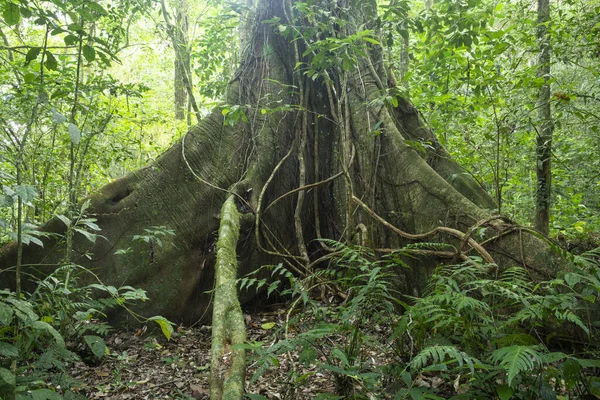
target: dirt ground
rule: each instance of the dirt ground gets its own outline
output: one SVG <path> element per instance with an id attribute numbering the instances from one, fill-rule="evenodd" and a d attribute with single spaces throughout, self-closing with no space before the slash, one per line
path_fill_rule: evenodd
<path id="1" fill-rule="evenodd" d="M 116 331 L 104 339 L 111 353 L 98 361 L 78 362 L 70 368 L 74 378 L 82 383 L 78 392 L 91 399 L 208 399 L 208 391 L 211 338 L 211 326 L 197 326 L 188 328 L 179 327 L 169 341 L 158 332 L 150 334 L 142 329 L 135 331 Z M 297 362 L 298 355 L 288 353 L 279 359 L 279 367 L 264 374 L 250 386 L 250 379 L 256 370 L 256 366 L 251 356 L 248 358 L 247 393 L 258 394 L 270 399 L 312 399 L 319 393 L 334 391 L 334 383 L 331 377 L 314 371 L 306 371 L 310 377 L 310 383 L 302 385 L 290 385 L 287 373 L 292 368 L 304 368 Z M 245 314 L 249 341 L 259 341 L 267 344 L 275 341 L 274 333 L 277 327 L 283 325 L 285 318 L 284 309 L 253 315 Z"/>

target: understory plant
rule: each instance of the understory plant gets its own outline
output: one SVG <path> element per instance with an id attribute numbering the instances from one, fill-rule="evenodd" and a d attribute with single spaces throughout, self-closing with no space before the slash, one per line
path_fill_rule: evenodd
<path id="1" fill-rule="evenodd" d="M 129 308 L 137 302 L 149 300 L 144 290 L 128 286 L 116 287 L 104 284 L 91 269 L 72 263 L 64 263 L 44 278 L 37 281 L 31 294 L 22 290 L 20 296 L 8 290 L 0 290 L 0 399 L 85 399 L 78 391 L 80 384 L 69 375 L 68 363 L 82 360 L 94 363 L 111 353 L 102 338 L 112 329 L 106 320 L 111 310 L 124 309 L 140 323 L 155 321 L 168 340 L 173 332 L 172 324 L 162 316 L 144 318 Z M 64 217 L 58 216 L 67 226 L 93 241 L 99 236 L 94 219 L 80 216 L 74 223 Z M 134 236 L 133 241 L 147 240 L 156 241 L 158 246 L 163 245 L 156 236 L 157 229 L 164 235 L 171 232 L 163 227 L 151 227 L 145 230 L 148 235 Z"/>
<path id="2" fill-rule="evenodd" d="M 414 257 L 420 249 L 441 246 L 436 244 L 422 244 L 409 246 L 383 257 L 370 249 L 327 242 L 335 249 L 328 268 L 316 273 L 317 278 L 304 280 L 297 278 L 281 265 L 271 268 L 276 282 L 270 284 L 255 277 L 241 279 L 243 287 L 266 286 L 269 294 L 275 291 L 292 298 L 285 322 L 275 334 L 277 339 L 273 344 L 251 343 L 244 346 L 252 351 L 256 360 L 252 384 L 271 369 L 281 367 L 280 360 L 294 352 L 300 355 L 288 370 L 287 398 L 291 398 L 318 373 L 331 375 L 335 380 L 335 391 L 319 395 L 324 399 L 350 399 L 493 398 L 506 399 L 535 398 L 554 399 L 567 395 L 600 394 L 600 380 L 594 376 L 595 368 L 599 368 L 598 349 L 593 345 L 598 336 L 596 303 L 600 294 L 600 270 L 596 262 L 598 251 L 572 257 L 572 269 L 549 281 L 536 282 L 525 268 L 516 266 L 502 271 L 475 258 L 457 265 L 441 265 L 431 275 L 422 297 L 400 297 L 394 289 L 397 268 L 408 268 L 407 257 Z M 321 287 L 337 287 L 343 299 L 331 303 L 315 298 Z M 263 395 L 251 394 L 249 398 L 262 399 Z M 279 282 L 285 282 L 285 289 L 279 286 Z"/>
<path id="3" fill-rule="evenodd" d="M 434 395 L 455 398 L 494 398 L 507 399 L 534 398 L 555 399 L 563 395 L 600 394 L 600 380 L 593 376 L 594 368 L 600 367 L 597 347 L 593 345 L 598 336 L 595 305 L 599 294 L 599 271 L 592 252 L 578 257 L 572 269 L 551 280 L 536 283 L 526 268 L 517 266 L 499 272 L 494 265 L 485 265 L 475 259 L 456 265 L 440 266 L 430 278 L 424 298 L 412 298 L 397 326 L 394 336 L 397 354 L 404 362 L 400 373 L 403 388 L 397 393 L 397 398 L 420 398 Z M 443 383 L 432 385 L 433 377 L 441 377 Z"/>

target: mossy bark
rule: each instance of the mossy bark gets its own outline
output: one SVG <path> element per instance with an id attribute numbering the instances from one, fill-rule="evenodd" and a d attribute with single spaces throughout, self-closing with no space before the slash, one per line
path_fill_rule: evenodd
<path id="1" fill-rule="evenodd" d="M 561 262 L 542 239 L 492 216 L 495 202 L 450 156 L 420 120 L 418 112 L 407 99 L 397 96 L 392 78 L 388 79 L 380 46 L 367 42 L 348 68 L 332 65 L 316 79 L 309 78 L 302 66 L 310 65 L 315 52 L 307 51 L 308 41 L 289 36 L 296 26 L 310 24 L 289 1 L 260 0 L 253 14 L 252 33 L 247 41 L 242 64 L 231 81 L 225 103 L 241 106 L 247 119 L 230 126 L 219 108 L 203 120 L 153 164 L 109 184 L 92 197 L 89 213 L 96 216 L 104 237 L 93 244 L 77 237 L 72 260 L 97 268 L 100 277 L 110 284 L 144 287 L 152 301 L 142 305 L 141 312 L 162 314 L 176 322 L 193 323 L 208 315 L 214 271 L 219 207 L 233 193 L 242 215 L 241 234 L 238 246 L 239 272 L 241 276 L 262 265 L 285 261 L 289 267 L 308 274 L 304 248 L 310 261 L 322 256 L 323 248 L 316 239 L 325 238 L 350 241 L 358 225 L 374 248 L 394 248 L 411 241 L 397 231 L 419 234 L 443 225 L 472 235 L 474 225 L 485 229 L 485 235 L 477 237 L 495 261 L 503 266 L 522 265 L 537 271 L 550 271 Z M 326 11 L 346 21 L 335 37 L 346 37 L 368 29 L 377 33 L 375 1 L 353 1 L 340 8 L 335 1 L 325 4 Z M 65 248 L 54 239 L 47 239 L 44 249 L 26 247 L 23 264 L 60 262 Z M 177 233 L 161 247 L 132 242 L 132 237 L 150 226 L 166 226 Z M 411 270 L 398 271 L 401 290 L 417 294 L 427 272 L 424 262 Z M 470 241 L 440 231 L 422 240 L 449 242 L 463 248 L 462 255 L 476 254 Z M 15 245 L 0 250 L 0 266 L 14 266 Z M 398 230 L 391 230 L 353 201 L 354 196 Z M 44 229 L 55 231 L 64 230 L 59 220 L 50 221 Z M 113 255 L 117 249 L 134 249 L 126 256 Z M 256 293 L 245 292 L 240 294 L 242 303 Z M 422 152 L 410 142 L 428 143 Z M 397 105 L 383 99 L 391 94 L 397 97 Z M 263 22 L 280 20 L 281 26 Z"/>
<path id="2" fill-rule="evenodd" d="M 222 207 L 215 268 L 215 281 L 212 332 L 211 361 L 210 388 L 210 397 L 215 400 L 226 399 L 231 400 L 242 399 L 244 391 L 246 362 L 245 357 L 245 350 L 232 346 L 244 344 L 246 337 L 244 320 L 236 289 L 237 271 L 237 255 L 236 248 L 239 236 L 240 226 L 240 215 L 236 207 L 233 194 L 227 199 Z"/>

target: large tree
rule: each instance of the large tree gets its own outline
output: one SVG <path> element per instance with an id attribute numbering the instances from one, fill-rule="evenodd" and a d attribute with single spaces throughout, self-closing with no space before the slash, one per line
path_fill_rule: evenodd
<path id="1" fill-rule="evenodd" d="M 431 258 L 478 256 L 503 266 L 513 264 L 524 265 L 540 274 L 556 263 L 544 240 L 494 215 L 495 203 L 482 188 L 455 162 L 426 127 L 384 63 L 375 1 L 355 0 L 294 2 L 290 0 L 260 0 L 252 9 L 242 45 L 242 62 L 227 88 L 226 106 L 216 109 L 152 164 L 107 185 L 90 198 L 91 206 L 87 212 L 97 218 L 103 237 L 92 243 L 77 235 L 71 259 L 96 268 L 101 279 L 114 285 L 130 284 L 146 289 L 152 301 L 147 307 L 176 321 L 193 322 L 206 314 L 214 278 L 214 249 L 219 225 L 218 212 L 228 195 L 233 193 L 242 216 L 238 255 L 242 275 L 263 265 L 283 262 L 298 273 L 310 273 L 313 261 L 329 250 L 320 238 L 357 242 L 381 249 L 392 249 L 411 241 L 446 241 L 454 244 L 458 251 L 422 251 Z M 52 264 L 64 259 L 64 246 L 57 238 L 47 239 L 44 248 L 30 246 L 25 249 L 23 264 Z M 398 272 L 402 291 L 418 291 L 426 262 Z M 132 242 L 132 238 L 152 226 L 164 226 L 175 231 L 161 246 L 154 240 Z M 15 245 L 10 245 L 0 250 L 0 265 L 15 265 Z M 43 229 L 59 232 L 66 230 L 63 221 L 50 220 Z M 116 256 L 115 251 L 132 247 L 132 251 Z"/>

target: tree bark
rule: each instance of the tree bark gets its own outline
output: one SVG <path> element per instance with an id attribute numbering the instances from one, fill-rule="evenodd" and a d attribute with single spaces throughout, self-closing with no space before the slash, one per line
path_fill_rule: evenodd
<path id="1" fill-rule="evenodd" d="M 536 148 L 536 171 L 537 179 L 535 208 L 535 228 L 547 236 L 549 231 L 551 197 L 551 181 L 552 177 L 551 168 L 553 129 L 550 100 L 551 86 L 549 82 L 550 76 L 551 49 L 549 24 L 550 20 L 550 5 L 549 0 L 538 0 L 538 20 L 537 35 L 539 46 L 537 77 L 543 79 L 543 83 L 540 89 L 538 99 L 538 116 L 540 123 L 540 128 L 537 133 Z"/>
<path id="2" fill-rule="evenodd" d="M 240 215 L 236 207 L 234 196 L 230 195 L 222 207 L 215 270 L 216 277 L 215 281 L 212 334 L 210 387 L 210 399 L 225 399 L 234 400 L 243 398 L 246 366 L 244 349 L 231 347 L 244 344 L 246 337 L 244 319 L 238 298 L 236 286 L 237 280 L 237 265 L 236 248 L 239 236 L 240 224 Z"/>
<path id="3" fill-rule="evenodd" d="M 192 323 L 207 315 L 214 273 L 219 207 L 232 194 L 242 215 L 238 249 L 240 277 L 262 265 L 283 262 L 298 273 L 307 273 L 307 259 L 316 260 L 324 251 L 317 238 L 351 241 L 357 226 L 361 226 L 363 241 L 377 248 L 395 248 L 416 240 L 445 241 L 456 246 L 459 257 L 482 254 L 472 240 L 483 242 L 485 250 L 500 266 L 523 265 L 543 275 L 561 263 L 544 241 L 492 214 L 495 202 L 450 156 L 420 120 L 417 110 L 398 93 L 385 72 L 381 46 L 359 38 L 368 30 L 377 38 L 375 0 L 346 4 L 329 3 L 311 8 L 311 19 L 323 12 L 340 19 L 333 31 L 308 38 L 304 27 L 310 25 L 308 16 L 288 2 L 265 0 L 258 3 L 242 64 L 232 79 L 225 99 L 228 108 L 241 110 L 237 123 L 217 109 L 198 124 L 156 162 L 110 184 L 91 197 L 90 213 L 95 215 L 105 238 L 93 244 L 77 237 L 73 260 L 96 267 L 102 279 L 111 284 L 137 286 L 146 289 L 151 300 L 139 312 L 159 313 L 177 322 Z M 398 290 L 417 295 L 432 263 L 422 261 L 411 270 L 398 270 Z M 24 264 L 59 262 L 64 247 L 55 239 L 46 239 L 45 249 L 27 247 Z M 160 248 L 130 240 L 149 226 L 166 226 L 177 233 Z M 332 54 L 315 45 L 348 38 L 358 47 L 339 47 L 346 53 Z M 0 266 L 14 266 L 14 245 L 0 249 Z M 51 220 L 44 230 L 64 231 L 60 221 Z M 315 61 L 322 50 L 331 62 L 322 68 Z M 133 249 L 128 255 L 113 255 L 117 249 Z M 256 294 L 242 292 L 242 303 Z M 94 254 L 89 262 L 84 254 Z"/>
<path id="4" fill-rule="evenodd" d="M 175 119 L 180 120 L 184 120 L 188 96 L 186 88 L 184 75 L 190 70 L 190 59 L 188 47 L 188 9 L 186 0 L 176 0 L 174 5 L 175 11 L 175 20 L 173 36 L 173 43 L 176 55 L 174 63 L 174 97 Z"/>

